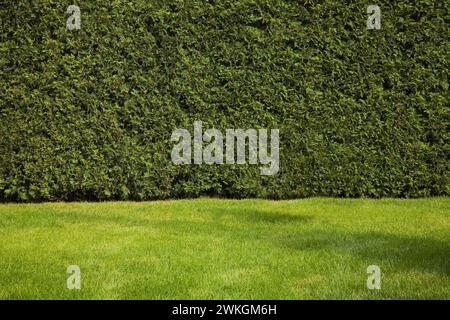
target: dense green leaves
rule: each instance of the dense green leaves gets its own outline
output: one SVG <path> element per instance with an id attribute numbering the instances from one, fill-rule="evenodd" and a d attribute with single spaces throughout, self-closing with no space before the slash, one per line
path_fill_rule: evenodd
<path id="1" fill-rule="evenodd" d="M 154 0 L 122 1 L 77 1 L 35 0 L 0 4 L 0 199 L 8 201 L 142 199 L 215 195 L 231 197 L 261 197 L 284 198 L 324 195 L 332 196 L 411 197 L 449 194 L 449 100 L 448 85 L 449 55 L 448 28 L 450 15 L 446 1 L 378 1 L 382 14 L 382 30 L 367 31 L 366 24 L 368 2 L 360 0 L 347 4 L 329 0 L 283 1 L 279 0 L 169 1 Z M 191 128 L 195 120 L 202 120 L 207 128 L 279 128 L 281 136 L 280 172 L 275 177 L 260 177 L 258 166 L 173 166 L 170 160 L 171 134 L 175 128 Z M 81 30 L 66 30 L 66 9 L 71 3 L 81 7 Z"/>

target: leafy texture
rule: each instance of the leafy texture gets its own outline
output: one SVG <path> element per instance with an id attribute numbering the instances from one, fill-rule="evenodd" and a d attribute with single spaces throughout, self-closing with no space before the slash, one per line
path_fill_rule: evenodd
<path id="1" fill-rule="evenodd" d="M 449 14 L 447 1 L 416 0 L 378 1 L 382 15 L 382 30 L 366 30 L 368 1 L 356 0 L 350 4 L 329 0 L 283 1 L 279 0 L 201 1 L 148 0 L 128 1 L 77 1 L 36 0 L 0 3 L 0 201 L 92 200 L 123 199 L 136 200 L 200 196 L 291 198 L 322 195 L 352 197 L 413 197 L 449 194 L 449 96 L 448 92 L 449 48 L 448 36 Z M 258 165 L 175 166 L 170 161 L 171 133 L 176 128 L 191 128 L 195 120 L 201 120 L 207 128 L 279 128 L 281 136 L 280 172 L 274 177 L 260 177 Z M 66 30 L 67 8 L 71 3 L 81 7 L 81 30 Z"/>

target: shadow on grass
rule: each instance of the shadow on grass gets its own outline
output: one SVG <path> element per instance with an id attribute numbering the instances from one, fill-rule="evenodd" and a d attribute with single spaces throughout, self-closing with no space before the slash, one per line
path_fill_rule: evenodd
<path id="1" fill-rule="evenodd" d="M 252 208 L 227 208 L 219 207 L 214 210 L 213 217 L 214 215 L 214 219 L 221 219 L 229 217 L 247 223 L 266 223 L 270 224 L 283 223 L 295 223 L 310 221 L 313 217 L 305 215 L 300 215 L 288 214 L 284 212 L 271 209 L 264 210 Z"/>
<path id="2" fill-rule="evenodd" d="M 377 232 L 365 233 L 345 233 L 341 231 L 333 232 L 327 232 L 319 231 L 312 233 L 293 234 L 287 235 L 280 239 L 281 246 L 299 250 L 330 250 L 334 252 L 357 256 L 381 267 L 390 264 L 401 270 L 434 272 L 450 276 L 450 242 L 420 237 L 409 237 L 392 234 L 376 233 Z"/>
<path id="3" fill-rule="evenodd" d="M 235 221 L 241 221 L 244 223 L 261 223 L 274 224 L 278 223 L 283 224 L 303 222 L 309 221 L 312 216 L 288 214 L 281 211 L 275 211 L 271 209 L 264 210 L 252 208 L 229 208 L 217 207 L 210 210 L 201 209 L 198 213 L 198 218 L 204 218 L 203 224 L 209 221 L 225 221 L 229 218 Z M 118 224 L 122 226 L 150 226 L 156 223 L 162 222 L 161 220 L 147 215 L 143 216 L 140 214 L 132 214 L 128 215 L 123 213 L 117 214 L 113 213 L 109 214 L 93 214 L 76 212 L 70 213 L 65 212 L 57 215 L 63 217 L 64 221 L 72 223 L 82 222 L 83 223 L 111 223 Z M 195 223 L 202 224 L 202 222 L 196 221 L 192 221 L 191 217 L 174 213 L 173 225 L 178 225 L 180 222 L 188 224 Z M 164 222 L 169 224 L 170 221 L 164 219 Z"/>

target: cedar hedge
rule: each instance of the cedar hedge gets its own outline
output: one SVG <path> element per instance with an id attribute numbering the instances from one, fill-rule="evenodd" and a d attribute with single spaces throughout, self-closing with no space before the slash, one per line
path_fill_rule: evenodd
<path id="1" fill-rule="evenodd" d="M 427 0 L 375 1 L 382 9 L 382 29 L 369 31 L 366 27 L 368 1 L 300 0 L 239 0 L 183 1 L 179 0 L 95 1 L 30 0 L 26 1 L 0 1 L 0 201 L 141 200 L 200 196 L 286 198 L 317 196 L 355 197 L 423 197 L 449 194 L 449 94 L 448 90 L 449 50 L 449 8 L 447 2 Z M 260 176 L 258 165 L 208 165 L 174 166 L 170 159 L 172 131 L 176 128 L 190 128 L 197 119 L 209 128 L 280 128 L 280 172 L 275 176 Z M 81 30 L 66 29 L 67 7 L 72 3 L 81 7 Z"/>

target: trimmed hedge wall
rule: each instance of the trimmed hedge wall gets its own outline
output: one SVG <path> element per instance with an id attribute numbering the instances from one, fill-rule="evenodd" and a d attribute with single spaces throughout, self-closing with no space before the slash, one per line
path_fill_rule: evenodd
<path id="1" fill-rule="evenodd" d="M 310 196 L 367 197 L 417 197 L 449 194 L 449 31 L 450 18 L 448 2 L 431 0 L 375 1 L 381 8 L 381 30 L 368 31 L 366 27 L 368 1 L 301 0 L 176 1 L 172 0 L 100 1 L 31 0 L 27 1 L 0 1 L 0 201 L 94 200 L 123 199 L 137 200 L 201 196 L 289 198 Z M 176 166 L 171 163 L 170 153 L 175 143 L 169 141 L 174 128 L 191 129 L 195 120 L 201 120 L 206 128 L 280 128 L 280 172 L 275 176 L 260 177 L 258 165 L 206 165 Z M 67 8 L 71 3 L 81 7 L 81 30 L 66 30 Z"/>

